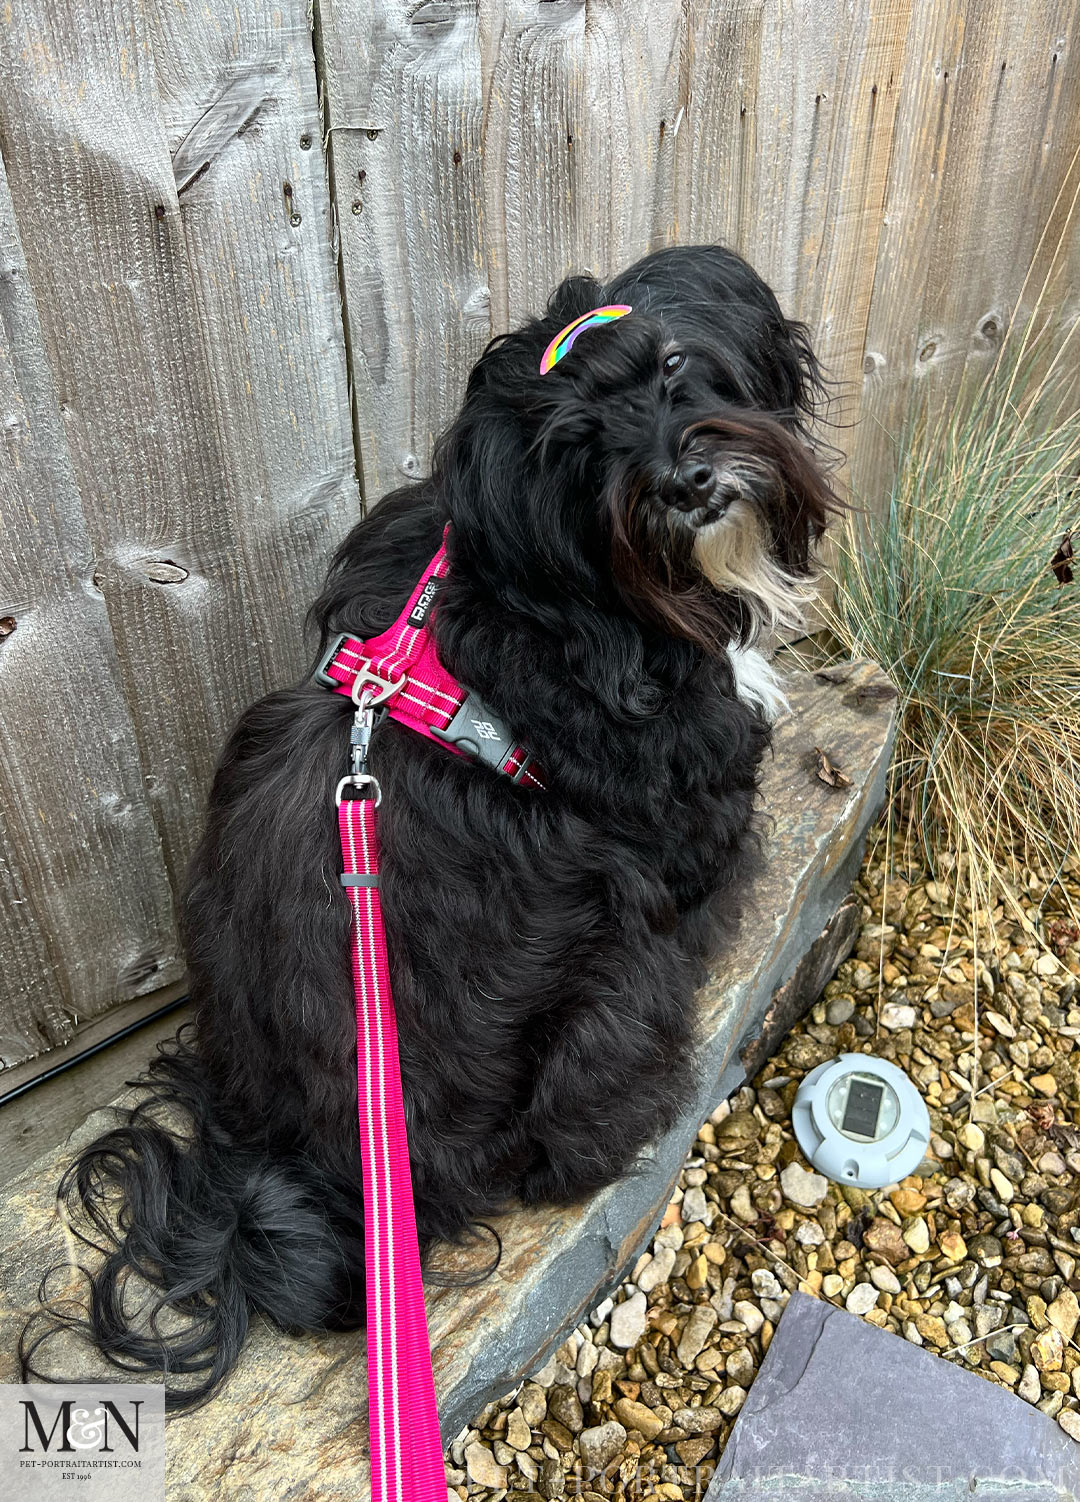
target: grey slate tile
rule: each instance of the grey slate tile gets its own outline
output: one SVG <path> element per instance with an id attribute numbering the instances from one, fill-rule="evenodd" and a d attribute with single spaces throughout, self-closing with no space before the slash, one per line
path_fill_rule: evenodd
<path id="1" fill-rule="evenodd" d="M 1023 1502 L 1070 1502 L 1080 1490 L 1080 1447 L 1054 1421 L 1012 1393 L 823 1301 L 795 1292 L 787 1306 L 761 1368 L 735 1423 L 705 1501 L 808 1502 L 842 1498 L 870 1502 Z"/>

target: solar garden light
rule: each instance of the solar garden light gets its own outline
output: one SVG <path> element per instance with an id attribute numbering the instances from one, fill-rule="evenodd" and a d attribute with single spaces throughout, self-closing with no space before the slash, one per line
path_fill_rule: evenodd
<path id="1" fill-rule="evenodd" d="M 846 1053 L 813 1069 L 804 1079 L 797 1092 L 792 1113 L 794 1133 L 807 1159 L 829 1179 L 863 1188 L 879 1188 L 898 1181 L 913 1171 L 924 1157 L 929 1141 L 930 1125 L 927 1107 L 907 1074 L 890 1062 L 869 1055 Z"/>

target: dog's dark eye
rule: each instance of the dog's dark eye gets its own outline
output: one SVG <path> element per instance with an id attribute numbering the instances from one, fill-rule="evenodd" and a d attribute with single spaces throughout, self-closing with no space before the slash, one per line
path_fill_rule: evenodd
<path id="1" fill-rule="evenodd" d="M 674 351 L 666 356 L 662 363 L 662 369 L 664 374 L 669 376 L 675 373 L 684 365 L 686 357 L 684 353 L 680 351 Z"/>

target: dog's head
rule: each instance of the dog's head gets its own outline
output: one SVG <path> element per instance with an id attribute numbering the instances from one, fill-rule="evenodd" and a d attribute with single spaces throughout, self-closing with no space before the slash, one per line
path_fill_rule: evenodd
<path id="1" fill-rule="evenodd" d="M 718 246 L 672 248 L 649 256 L 605 286 L 588 277 L 569 277 L 552 295 L 546 316 L 492 342 L 471 375 L 463 412 L 436 452 L 436 474 L 445 485 L 452 522 L 473 560 L 484 559 L 503 591 L 541 608 L 565 595 L 630 612 L 673 636 L 686 638 L 711 651 L 754 638 L 763 625 L 795 624 L 808 597 L 812 552 L 836 501 L 809 443 L 807 427 L 822 380 L 804 328 L 785 319 L 771 291 L 742 259 Z M 633 311 L 584 328 L 555 362 L 547 352 L 558 333 L 593 309 L 628 305 Z"/>

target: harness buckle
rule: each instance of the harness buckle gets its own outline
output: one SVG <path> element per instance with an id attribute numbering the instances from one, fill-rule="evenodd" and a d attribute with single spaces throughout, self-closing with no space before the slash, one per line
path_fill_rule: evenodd
<path id="1" fill-rule="evenodd" d="M 321 686 L 334 690 L 338 689 L 343 686 L 339 681 L 329 676 L 328 670 L 345 642 L 350 639 L 348 633 L 342 632 L 332 639 L 320 658 L 313 673 L 313 681 Z"/>
<path id="2" fill-rule="evenodd" d="M 470 691 L 445 730 L 429 727 L 432 736 L 453 746 L 471 759 L 500 772 L 516 742 L 501 720 L 474 694 Z"/>

